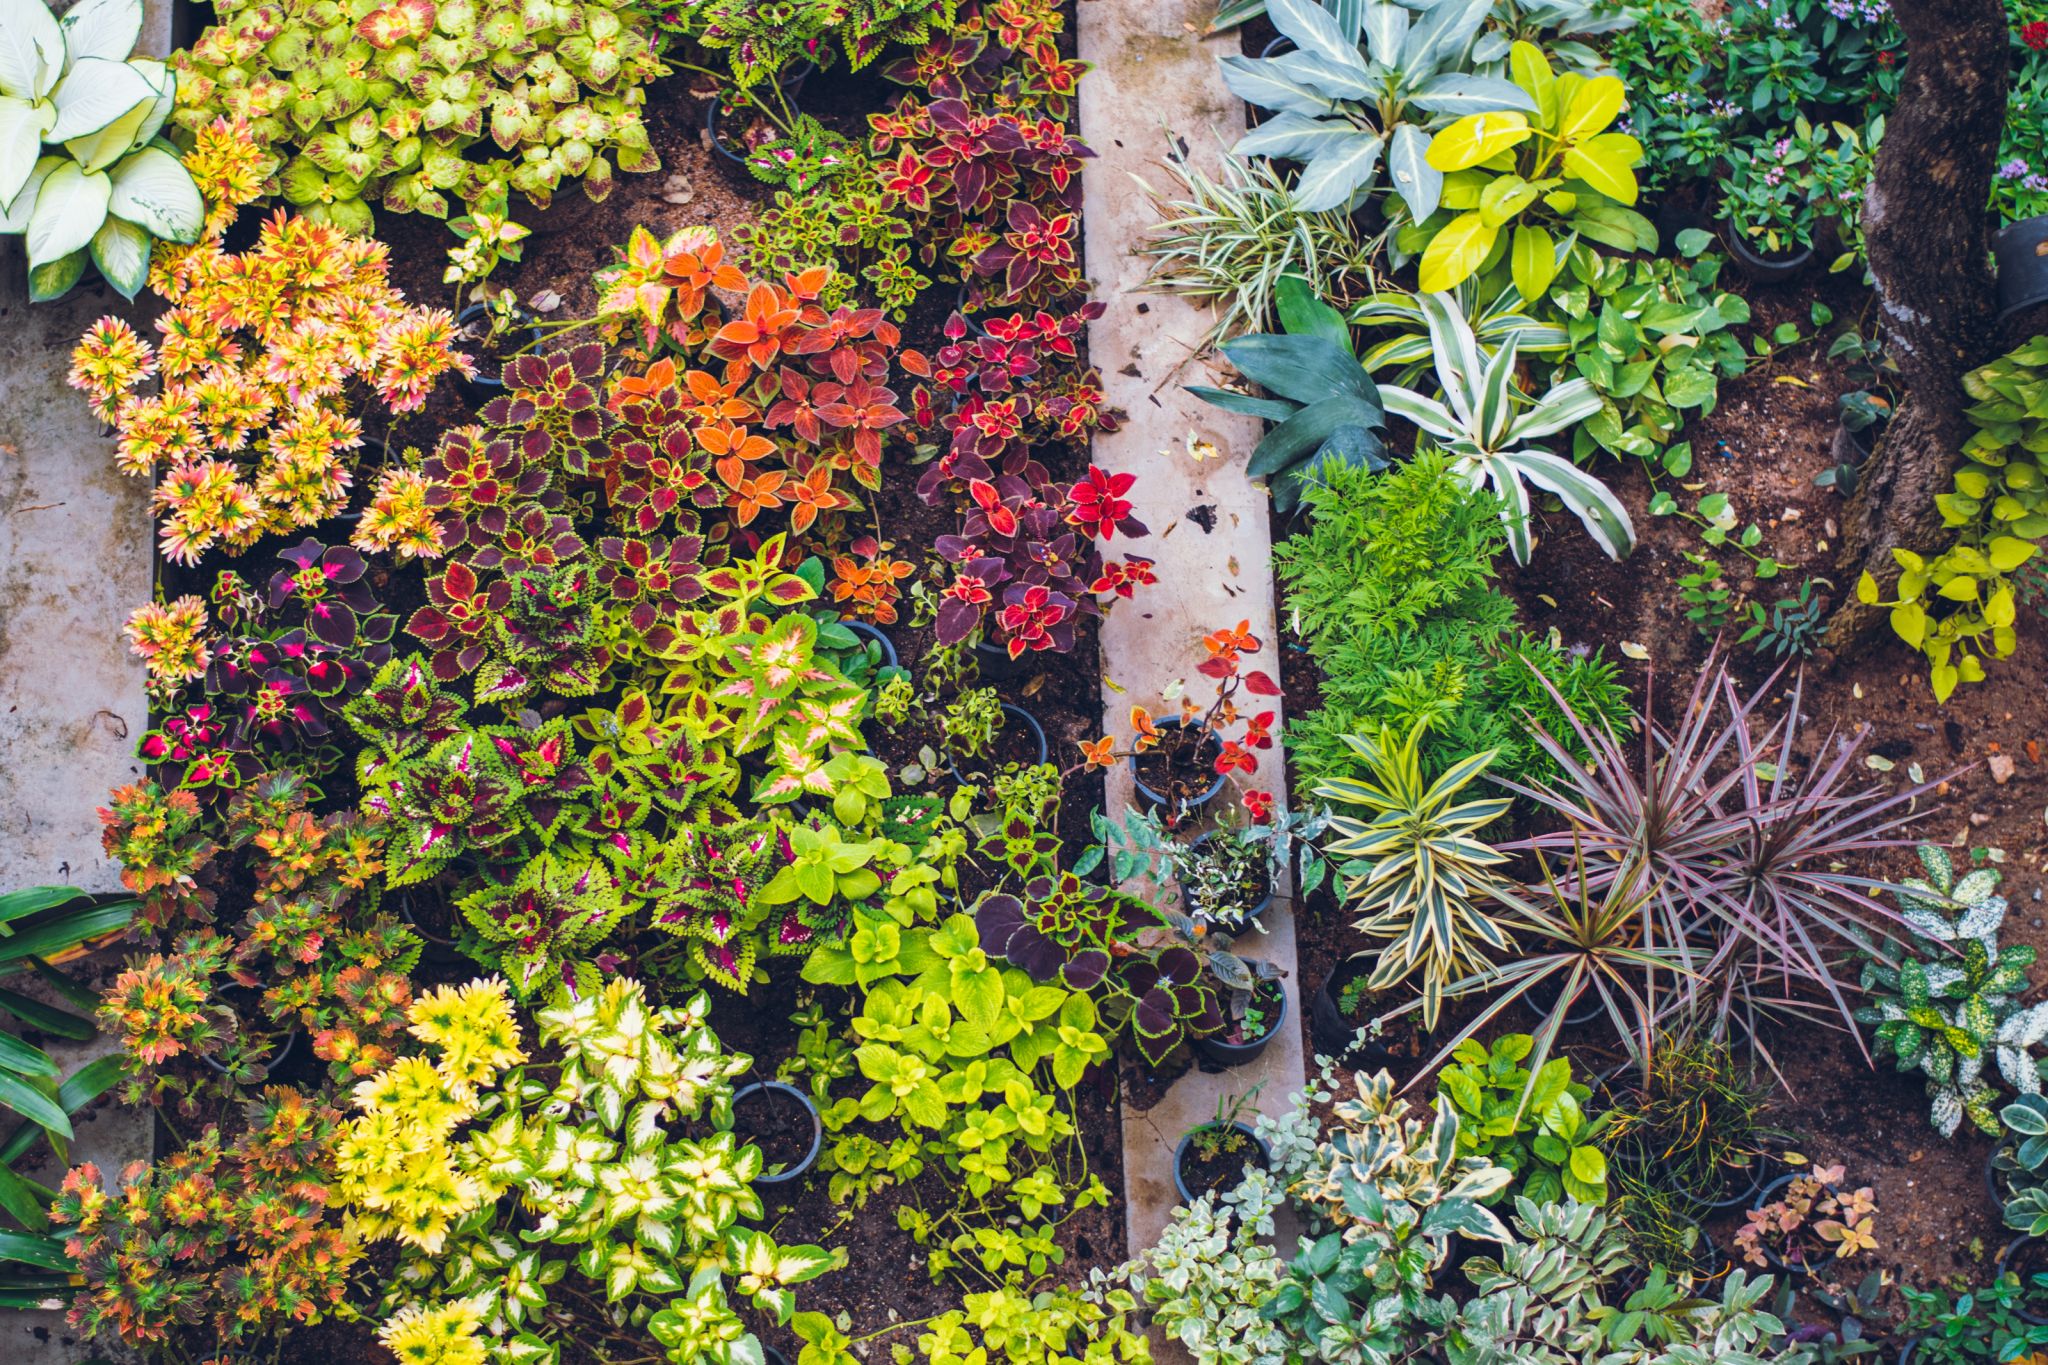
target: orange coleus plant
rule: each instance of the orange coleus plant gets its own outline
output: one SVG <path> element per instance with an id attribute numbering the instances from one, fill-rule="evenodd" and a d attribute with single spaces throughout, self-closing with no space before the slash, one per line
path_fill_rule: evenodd
<path id="1" fill-rule="evenodd" d="M 616 373 L 609 382 L 607 453 L 593 453 L 589 471 L 604 478 L 611 501 L 641 508 L 639 532 L 653 531 L 655 518 L 684 503 L 701 510 L 723 508 L 738 526 L 749 527 L 770 514 L 786 514 L 791 534 L 808 534 L 826 515 L 860 508 L 849 483 L 878 490 L 884 432 L 907 419 L 888 383 L 895 362 L 919 374 L 929 369 L 915 352 L 900 353 L 901 332 L 878 310 L 821 305 L 832 274 L 821 267 L 787 276 L 781 284 L 750 278 L 725 262 L 709 228 L 687 230 L 663 245 L 638 227 L 621 261 L 601 277 L 600 323 L 615 334 L 637 321 L 642 341 L 670 350 L 641 371 Z M 713 288 L 740 296 L 726 321 L 714 325 L 706 304 Z"/>
<path id="2" fill-rule="evenodd" d="M 1248 713 L 1239 707 L 1238 696 L 1269 697 L 1281 695 L 1279 685 L 1263 670 L 1245 668 L 1245 658 L 1262 647 L 1246 621 L 1208 633 L 1203 642 L 1205 657 L 1196 671 L 1216 681 L 1214 696 L 1206 708 L 1181 695 L 1178 715 L 1165 718 L 1147 707 L 1133 705 L 1128 716 L 1133 735 L 1131 750 L 1120 755 L 1109 736 L 1081 744 L 1084 768 L 1108 768 L 1120 757 L 1132 757 L 1158 750 L 1177 766 L 1191 764 L 1196 758 L 1220 777 L 1234 772 L 1253 773 L 1257 770 L 1256 752 L 1272 748 L 1278 712 L 1271 710 Z"/>

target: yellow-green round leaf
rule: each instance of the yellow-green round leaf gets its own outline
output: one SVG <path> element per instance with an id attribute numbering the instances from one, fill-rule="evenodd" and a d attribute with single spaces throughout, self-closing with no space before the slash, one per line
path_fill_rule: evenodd
<path id="1" fill-rule="evenodd" d="M 1857 599 L 1866 605 L 1878 603 L 1880 594 L 1879 587 L 1873 575 L 1865 570 L 1859 579 L 1856 590 Z"/>
<path id="2" fill-rule="evenodd" d="M 1464 116 L 1436 134 L 1430 142 L 1425 158 L 1431 167 L 1443 173 L 1473 167 L 1526 140 L 1531 134 L 1526 116 L 1517 110 L 1483 112 Z"/>
<path id="3" fill-rule="evenodd" d="M 1925 609 L 1917 603 L 1905 603 L 1892 609 L 1890 616 L 1890 622 L 1896 634 L 1907 643 L 1916 648 L 1920 647 L 1925 637 L 1927 620 Z"/>
<path id="4" fill-rule="evenodd" d="M 1953 692 L 1958 682 L 1957 670 L 1953 665 L 1941 664 L 1931 669 L 1930 680 L 1935 698 L 1938 702 L 1945 702 Z"/>
<path id="5" fill-rule="evenodd" d="M 1536 199 L 1538 191 L 1521 177 L 1509 175 L 1494 178 L 1483 188 L 1477 207 L 1490 226 L 1499 227 L 1505 225 Z"/>
<path id="6" fill-rule="evenodd" d="M 2008 573 L 2025 563 L 2035 555 L 2036 547 L 2023 539 L 2009 536 L 1999 536 L 1992 539 L 1986 549 L 1993 569 L 1999 573 Z"/>
<path id="7" fill-rule="evenodd" d="M 1420 263 L 1418 285 L 1422 292 L 1429 293 L 1448 291 L 1473 274 L 1491 252 L 1497 237 L 1497 229 L 1487 225 L 1479 212 L 1468 212 L 1455 218 L 1435 235 L 1425 250 Z"/>

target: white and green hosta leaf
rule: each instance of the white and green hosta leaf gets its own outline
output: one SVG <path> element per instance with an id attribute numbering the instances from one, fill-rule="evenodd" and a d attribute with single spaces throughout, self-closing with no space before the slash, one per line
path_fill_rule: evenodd
<path id="1" fill-rule="evenodd" d="M 0 97 L 0 204 L 12 203 L 20 193 L 37 165 L 43 136 L 54 119 L 55 111 L 50 106 L 10 97 Z"/>
<path id="2" fill-rule="evenodd" d="M 103 277 L 126 299 L 133 300 L 146 281 L 154 240 L 145 229 L 110 215 L 95 235 L 89 248 L 92 261 Z"/>
<path id="3" fill-rule="evenodd" d="M 154 107 L 162 92 L 139 70 L 125 62 L 89 56 L 76 62 L 50 97 L 57 114 L 46 135 L 51 142 L 66 142 L 99 132 L 141 108 L 145 113 Z M 140 128 L 141 120 L 137 119 L 134 126 Z"/>
<path id="4" fill-rule="evenodd" d="M 26 230 L 29 262 L 32 269 L 61 259 L 87 247 L 106 218 L 113 189 L 112 179 L 104 172 L 86 173 L 75 162 L 58 165 L 41 183 Z"/>
<path id="5" fill-rule="evenodd" d="M 78 0 L 64 15 L 59 24 L 65 50 L 66 68 L 85 58 L 120 61 L 128 57 L 139 39 L 144 19 L 143 0 Z"/>
<path id="6" fill-rule="evenodd" d="M 43 0 L 0 0 L 0 94 L 27 100 L 39 100 L 46 97 L 64 73 L 65 40 L 62 28 Z"/>

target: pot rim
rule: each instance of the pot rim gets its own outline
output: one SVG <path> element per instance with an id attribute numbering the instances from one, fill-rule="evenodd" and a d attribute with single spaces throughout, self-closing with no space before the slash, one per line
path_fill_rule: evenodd
<path id="1" fill-rule="evenodd" d="M 788 1170 L 773 1174 L 764 1171 L 754 1179 L 753 1184 L 774 1185 L 792 1182 L 806 1174 L 816 1162 L 822 1148 L 822 1119 L 814 1102 L 799 1088 L 779 1080 L 755 1081 L 734 1092 L 731 1103 L 736 1114 L 742 1100 L 757 1093 L 764 1095 L 783 1094 L 794 1098 L 809 1117 L 812 1129 L 811 1141 L 805 1156 Z"/>

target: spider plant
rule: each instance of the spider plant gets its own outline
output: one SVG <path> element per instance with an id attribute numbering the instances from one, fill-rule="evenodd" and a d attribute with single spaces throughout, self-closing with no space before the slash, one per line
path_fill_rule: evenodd
<path id="1" fill-rule="evenodd" d="M 1375 260 L 1384 236 L 1364 236 L 1348 214 L 1337 212 L 1303 212 L 1296 207 L 1285 180 L 1271 162 L 1222 154 L 1220 175 L 1212 175 L 1193 163 L 1183 146 L 1173 145 L 1163 163 L 1179 184 L 1165 192 L 1134 176 L 1159 215 L 1142 250 L 1154 260 L 1146 288 L 1212 304 L 1217 320 L 1203 341 L 1204 348 L 1267 327 L 1276 314 L 1275 286 L 1285 276 L 1303 279 L 1317 296 L 1342 303 L 1376 286 Z"/>
<path id="2" fill-rule="evenodd" d="M 1611 558 L 1619 559 L 1633 548 L 1635 537 L 1628 513 L 1610 489 L 1570 461 L 1528 443 L 1561 432 L 1601 410 L 1601 396 L 1583 376 L 1553 385 L 1540 399 L 1532 400 L 1515 386 L 1514 375 L 1523 332 L 1508 329 L 1490 358 L 1483 353 L 1454 295 L 1437 293 L 1417 296 L 1427 323 L 1442 400 L 1393 384 L 1378 388 L 1384 411 L 1408 419 L 1457 458 L 1459 473 L 1469 487 L 1492 486 L 1504 501 L 1502 516 L 1517 563 L 1527 563 L 1533 545 L 1528 484 L 1557 495 Z"/>
<path id="3" fill-rule="evenodd" d="M 1533 1076 L 1547 1060 L 1570 1014 L 1590 995 L 1632 1059 L 1646 1067 L 1662 1005 L 1676 980 L 1689 974 L 1677 949 L 1642 946 L 1642 913 L 1653 892 L 1639 867 L 1625 867 L 1596 885 L 1588 873 L 1584 845 L 1574 844 L 1570 866 L 1562 877 L 1555 874 L 1548 859 L 1538 852 L 1539 883 L 1495 892 L 1504 909 L 1498 917 L 1518 942 L 1515 956 L 1483 964 L 1479 969 L 1442 987 L 1444 1000 L 1484 997 L 1490 1002 L 1415 1075 L 1430 1075 L 1463 1042 L 1519 1002 L 1535 1003 L 1534 993 L 1547 984 L 1557 992 L 1553 1003 L 1543 1007 L 1527 1066 Z M 1376 1029 L 1415 1007 L 1411 1005 L 1373 1021 Z"/>
<path id="4" fill-rule="evenodd" d="M 1426 1028 L 1435 1027 L 1446 985 L 1487 965 L 1487 952 L 1506 952 L 1512 945 L 1507 933 L 1481 906 L 1506 888 L 1494 869 L 1508 859 L 1479 835 L 1509 810 L 1506 798 L 1461 799 L 1463 790 L 1485 773 L 1499 751 L 1487 750 L 1458 760 L 1433 782 L 1425 781 L 1418 750 L 1424 725 L 1417 724 L 1403 738 L 1384 728 L 1376 736 L 1346 735 L 1345 742 L 1364 761 L 1368 777 L 1335 779 L 1318 787 L 1318 796 L 1365 811 L 1367 818 L 1333 813 L 1325 851 L 1342 876 L 1346 903 L 1361 914 L 1354 927 L 1368 936 L 1389 940 L 1365 986 L 1381 991 L 1419 972 L 1422 977 L 1422 1007 Z"/>
<path id="5" fill-rule="evenodd" d="M 1504 780 L 1500 784 L 1555 816 L 1561 828 L 1506 847 L 1513 849 L 1586 850 L 1588 891 L 1601 891 L 1620 878 L 1644 877 L 1649 891 L 1639 915 L 1644 949 L 1668 948 L 1685 970 L 1673 1006 L 1707 1013 L 1717 1037 L 1739 1026 L 1768 1058 L 1757 1032 L 1759 1016 L 1786 1013 L 1841 1022 L 1856 1033 L 1847 994 L 1855 988 L 1837 977 L 1833 959 L 1844 946 L 1873 951 L 1877 939 L 1902 940 L 1910 930 L 1899 912 L 1876 897 L 1900 894 L 1897 885 L 1851 871 L 1885 850 L 1912 844 L 1893 833 L 1914 818 L 1913 802 L 1937 784 L 1928 781 L 1894 793 L 1851 785 L 1854 760 L 1867 726 L 1845 739 L 1831 732 L 1807 762 L 1796 755 L 1803 687 L 1795 683 L 1781 717 L 1767 723 L 1760 714 L 1778 675 L 1744 700 L 1722 665 L 1711 659 L 1696 680 L 1673 729 L 1656 722 L 1648 699 L 1640 726 L 1640 754 L 1610 732 L 1570 717 L 1576 739 L 1591 759 L 1582 765 L 1565 745 L 1536 725 L 1535 739 L 1558 763 L 1558 777 L 1533 787 Z"/>

